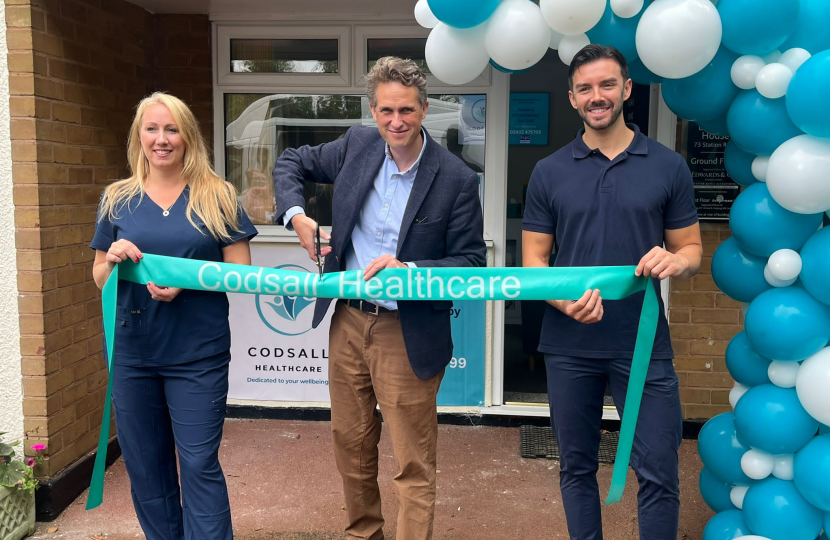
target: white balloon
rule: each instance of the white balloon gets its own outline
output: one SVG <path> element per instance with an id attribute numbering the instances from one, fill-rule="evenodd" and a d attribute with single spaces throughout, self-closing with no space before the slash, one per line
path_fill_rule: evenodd
<path id="1" fill-rule="evenodd" d="M 551 35 L 549 44 L 549 48 L 557 50 L 561 41 L 564 36 L 561 34 L 551 29 Z"/>
<path id="2" fill-rule="evenodd" d="M 772 63 L 763 67 L 758 73 L 756 79 L 756 87 L 759 93 L 763 96 L 772 99 L 778 99 L 785 95 L 793 73 L 791 69 L 785 65 L 780 63 Z"/>
<path id="3" fill-rule="evenodd" d="M 800 48 L 791 48 L 783 53 L 779 61 L 779 63 L 786 65 L 793 73 L 807 60 L 812 56 L 807 50 Z"/>
<path id="4" fill-rule="evenodd" d="M 743 502 L 747 491 L 750 486 L 736 485 L 730 490 L 730 500 L 738 509 L 742 509 Z"/>
<path id="5" fill-rule="evenodd" d="M 796 384 L 796 391 L 801 404 L 808 413 L 822 424 L 830 425 L 830 385 L 830 346 L 825 348 L 803 361 L 797 375 Z"/>
<path id="6" fill-rule="evenodd" d="M 796 280 L 796 277 L 788 280 L 783 280 L 776 277 L 772 272 L 768 264 L 764 267 L 764 275 L 765 279 L 771 286 L 776 287 L 787 287 L 793 284 Z"/>
<path id="7" fill-rule="evenodd" d="M 788 280 L 797 278 L 801 271 L 802 267 L 802 260 L 799 253 L 793 250 L 787 249 L 781 249 L 774 252 L 769 259 L 767 265 L 770 269 L 770 273 L 776 278 L 782 280 Z"/>
<path id="8" fill-rule="evenodd" d="M 756 480 L 760 480 L 766 478 L 772 473 L 774 466 L 774 460 L 772 455 L 755 449 L 751 449 L 744 453 L 741 459 L 741 467 L 744 473 L 749 477 Z"/>
<path id="9" fill-rule="evenodd" d="M 610 0 L 610 7 L 615 15 L 621 18 L 631 18 L 638 14 L 644 5 L 644 0 Z"/>
<path id="10" fill-rule="evenodd" d="M 750 389 L 740 383 L 735 382 L 733 387 L 730 391 L 729 396 L 729 402 L 733 409 L 734 409 L 739 399 Z"/>
<path id="11" fill-rule="evenodd" d="M 772 196 L 779 205 L 793 212 L 807 214 L 824 212 L 830 209 L 830 139 L 814 137 L 810 135 L 800 135 L 785 142 L 778 147 L 770 158 L 767 174 L 767 186 Z"/>
<path id="12" fill-rule="evenodd" d="M 502 0 L 486 24 L 485 45 L 487 52 L 494 62 L 507 69 L 514 70 L 523 70 L 531 67 L 541 60 L 549 48 L 551 30 L 540 15 L 539 8 L 536 4 L 527 0 Z"/>
<path id="13" fill-rule="evenodd" d="M 751 171 L 753 175 L 757 180 L 761 182 L 765 182 L 766 180 L 768 164 L 769 160 L 769 156 L 757 156 L 753 161 L 751 165 Z"/>
<path id="14" fill-rule="evenodd" d="M 777 386 L 783 388 L 793 388 L 796 384 L 796 380 L 800 365 L 798 362 L 773 360 L 768 367 L 768 375 L 772 383 Z"/>
<path id="15" fill-rule="evenodd" d="M 767 65 L 761 57 L 752 55 L 743 55 L 734 62 L 731 69 L 731 77 L 734 84 L 742 89 L 750 89 L 755 88 L 756 80 L 759 71 Z"/>
<path id="16" fill-rule="evenodd" d="M 539 6 L 546 22 L 553 30 L 564 35 L 572 35 L 585 33 L 596 25 L 602 17 L 606 6 L 606 0 L 540 0 Z"/>
<path id="17" fill-rule="evenodd" d="M 561 61 L 569 66 L 573 58 L 582 48 L 590 44 L 590 40 L 586 34 L 578 34 L 576 35 L 567 35 L 563 37 L 559 45 L 558 53 Z"/>
<path id="18" fill-rule="evenodd" d="M 782 57 L 782 53 L 778 50 L 775 50 L 762 57 L 766 64 L 777 63 L 780 59 Z"/>
<path id="19" fill-rule="evenodd" d="M 487 67 L 490 58 L 485 48 L 484 39 L 486 23 L 467 29 L 455 28 L 439 22 L 429 34 L 425 48 L 425 57 L 431 73 L 444 83 L 456 85 L 465 84 L 476 78 Z"/>
<path id="20" fill-rule="evenodd" d="M 676 79 L 688 77 L 698 72 L 708 65 L 717 53 L 722 38 L 722 27 L 720 17 L 716 8 L 709 0 L 660 0 L 650 4 L 641 17 L 636 32 L 636 46 L 639 58 L 648 69 L 659 76 Z"/>
<path id="21" fill-rule="evenodd" d="M 786 480 L 788 481 L 793 479 L 793 464 L 794 454 L 786 454 L 784 455 L 778 455 L 774 456 L 774 461 L 773 476 L 782 480 Z"/>
<path id="22" fill-rule="evenodd" d="M 418 0 L 415 6 L 414 11 L 415 18 L 419 25 L 426 28 L 434 28 L 439 22 L 439 21 L 432 12 L 426 0 Z"/>

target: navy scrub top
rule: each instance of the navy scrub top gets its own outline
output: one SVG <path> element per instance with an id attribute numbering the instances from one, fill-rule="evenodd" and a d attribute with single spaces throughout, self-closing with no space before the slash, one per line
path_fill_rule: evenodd
<path id="1" fill-rule="evenodd" d="M 523 227 L 527 231 L 555 235 L 555 267 L 637 265 L 641 258 L 654 247 L 663 245 L 664 231 L 688 227 L 698 222 L 692 176 L 682 156 L 640 133 L 636 125 L 627 124 L 636 133 L 629 147 L 611 161 L 597 149 L 590 149 L 583 140 L 584 129 L 579 131 L 574 141 L 537 164 L 529 181 Z M 637 293 L 623 300 L 615 301 L 603 300 L 604 316 L 600 322 L 587 325 L 573 319 L 548 304 L 544 317 L 539 350 L 544 353 L 593 359 L 623 359 L 632 357 L 644 297 L 644 293 Z M 657 360 L 674 358 L 658 279 L 653 279 L 660 308 L 652 359 Z"/>
<path id="2" fill-rule="evenodd" d="M 171 302 L 153 301 L 146 286 L 121 280 L 118 290 L 116 329 L 115 335 L 117 353 L 113 363 L 123 365 L 164 365 L 179 364 L 201 359 L 228 351 L 230 347 L 229 306 L 226 294 L 219 292 L 184 290 Z M 170 209 L 168 217 L 162 215 L 163 209 L 146 196 L 134 198 L 119 211 L 114 222 L 106 217 L 98 221 L 90 248 L 106 252 L 112 243 L 120 239 L 129 240 L 144 253 L 219 262 L 223 261 L 222 248 L 241 240 L 254 237 L 257 231 L 243 210 L 239 209 L 238 214 L 240 231 L 229 231 L 231 238 L 227 241 L 217 241 L 194 214 L 194 219 L 199 226 L 198 231 L 188 220 L 185 213 L 189 196 L 189 186 L 184 191 Z"/>

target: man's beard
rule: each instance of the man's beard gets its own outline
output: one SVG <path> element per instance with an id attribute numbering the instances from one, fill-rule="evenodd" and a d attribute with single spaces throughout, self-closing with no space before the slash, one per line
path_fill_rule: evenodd
<path id="1" fill-rule="evenodd" d="M 623 111 L 623 107 L 624 101 L 621 99 L 618 104 L 612 108 L 611 115 L 607 123 L 595 124 L 588 111 L 579 110 L 579 115 L 586 124 L 593 129 L 598 130 L 602 130 L 608 128 L 616 123 Z M 596 107 L 597 104 L 592 104 L 588 107 Z M 606 102 L 610 108 L 612 104 L 610 102 Z"/>

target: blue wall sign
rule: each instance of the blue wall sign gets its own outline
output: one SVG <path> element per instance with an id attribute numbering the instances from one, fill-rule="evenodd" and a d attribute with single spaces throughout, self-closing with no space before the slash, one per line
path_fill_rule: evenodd
<path id="1" fill-rule="evenodd" d="M 548 142 L 549 110 L 549 103 L 550 97 L 548 93 L 511 93 L 510 98 L 509 123 L 509 136 L 508 141 L 510 146 L 519 146 L 523 145 L 534 146 L 547 146 Z"/>

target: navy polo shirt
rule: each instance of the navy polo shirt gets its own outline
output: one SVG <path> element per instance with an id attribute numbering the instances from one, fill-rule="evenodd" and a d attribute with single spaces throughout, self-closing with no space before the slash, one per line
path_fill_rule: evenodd
<path id="1" fill-rule="evenodd" d="M 529 181 L 523 230 L 554 235 L 555 267 L 636 265 L 654 246 L 663 246 L 664 230 L 685 228 L 698 222 L 691 173 L 682 157 L 659 143 L 642 135 L 636 125 L 627 124 L 636 133 L 628 148 L 611 161 L 597 149 L 590 149 L 583 140 L 584 129 L 579 131 L 574 141 L 537 164 Z M 574 320 L 551 306 L 547 306 L 538 351 L 545 353 L 588 358 L 613 359 L 632 358 L 644 293 L 638 293 L 624 300 L 614 301 L 603 300 L 604 316 L 599 323 L 587 325 Z M 660 304 L 660 314 L 652 359 L 672 359 L 673 355 L 658 279 L 652 279 Z"/>
<path id="2" fill-rule="evenodd" d="M 116 350 L 115 364 L 124 365 L 159 365 L 178 364 L 201 359 L 228 351 L 230 347 L 229 306 L 226 294 L 219 292 L 184 290 L 171 302 L 153 301 L 145 285 L 122 281 L 118 285 L 117 314 L 115 338 Z M 112 221 L 105 217 L 98 222 L 90 248 L 106 252 L 112 243 L 120 239 L 128 239 L 144 253 L 219 262 L 223 261 L 222 248 L 242 239 L 255 237 L 257 231 L 243 210 L 239 209 L 238 217 L 241 231 L 230 231 L 231 240 L 219 243 L 194 214 L 198 229 L 188 221 L 185 213 L 189 196 L 189 187 L 186 187 L 165 218 L 162 214 L 163 210 L 147 196 L 133 198 L 117 214 L 117 219 Z"/>

